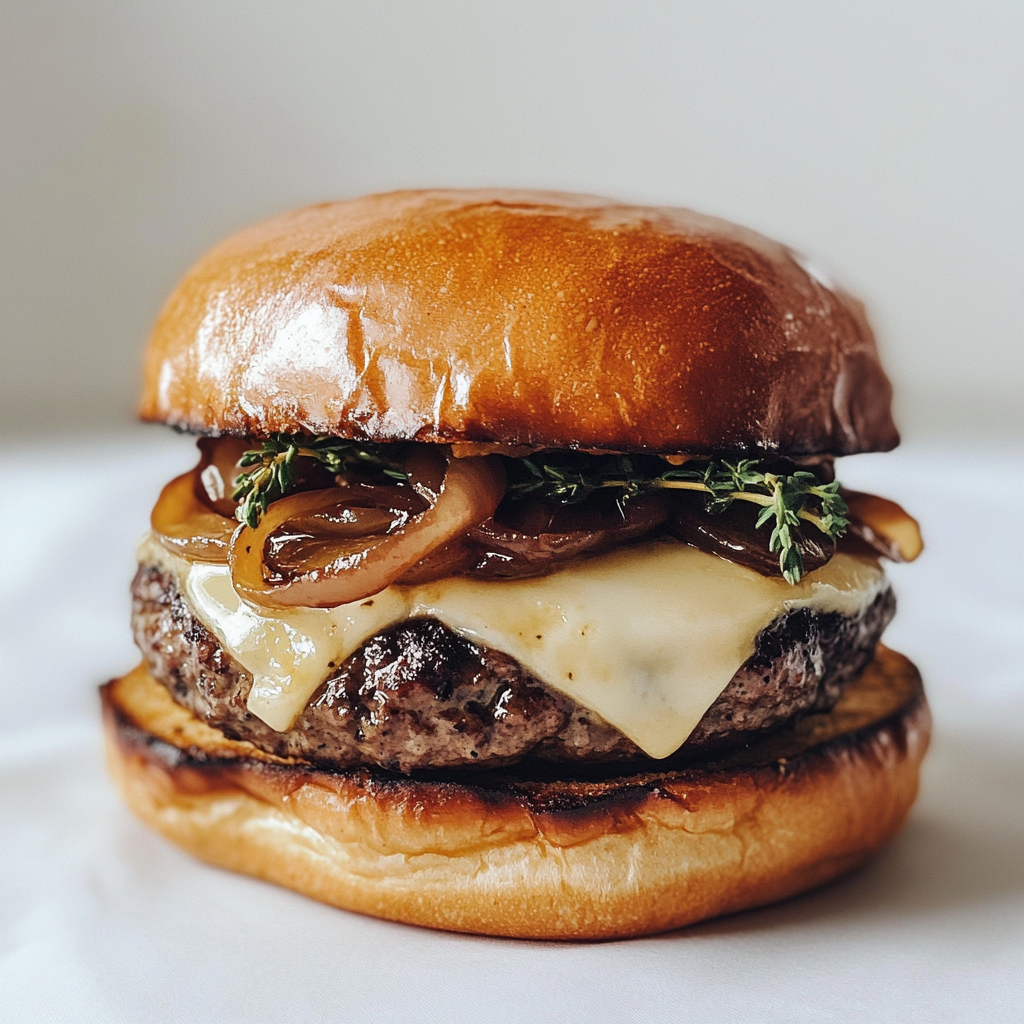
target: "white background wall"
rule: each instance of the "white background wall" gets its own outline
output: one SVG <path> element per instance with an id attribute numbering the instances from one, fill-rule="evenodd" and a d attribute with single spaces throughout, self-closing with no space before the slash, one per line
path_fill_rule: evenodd
<path id="1" fill-rule="evenodd" d="M 1024 432 L 1024 2 L 969 2 L 709 0 L 705 2 L 404 2 L 168 0 L 3 0 L 0 11 L 0 427 L 9 432 L 126 422 L 131 415 L 141 346 L 163 298 L 192 260 L 226 233 L 252 220 L 307 202 L 405 186 L 511 184 L 595 191 L 635 201 L 688 205 L 751 225 L 811 253 L 869 303 L 898 392 L 904 434 L 910 438 Z"/>

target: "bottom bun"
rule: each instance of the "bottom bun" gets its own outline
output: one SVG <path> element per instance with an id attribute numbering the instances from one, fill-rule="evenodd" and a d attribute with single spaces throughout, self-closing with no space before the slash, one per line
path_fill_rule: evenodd
<path id="1" fill-rule="evenodd" d="M 600 939 L 653 933 L 776 901 L 827 882 L 863 863 L 899 830 L 916 796 L 920 763 L 927 747 L 930 719 L 918 672 L 905 657 L 880 646 L 874 661 L 830 714 L 810 717 L 729 759 L 673 771 L 568 781 L 520 770 L 411 778 L 374 770 L 331 771 L 265 753 L 247 742 L 230 740 L 180 707 L 142 666 L 102 688 L 110 768 L 129 805 L 147 824 L 204 861 L 274 882 L 335 906 L 397 921 L 464 932 L 544 939 Z"/>

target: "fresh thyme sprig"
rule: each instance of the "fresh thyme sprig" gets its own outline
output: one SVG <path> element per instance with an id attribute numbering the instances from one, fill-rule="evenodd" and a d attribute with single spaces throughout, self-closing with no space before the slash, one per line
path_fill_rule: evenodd
<path id="1" fill-rule="evenodd" d="M 409 478 L 401 468 L 381 454 L 377 446 L 326 436 L 312 437 L 275 432 L 263 441 L 261 448 L 247 451 L 240 460 L 240 467 L 254 467 L 238 475 L 232 498 L 238 502 L 235 518 L 255 529 L 270 503 L 287 494 L 296 484 L 295 459 L 301 456 L 319 461 L 332 475 L 354 470 L 375 471 L 394 480 L 404 481 Z"/>
<path id="2" fill-rule="evenodd" d="M 511 485 L 506 494 L 513 499 L 536 495 L 564 504 L 577 504 L 601 489 L 621 490 L 620 503 L 645 492 L 663 489 L 693 490 L 707 494 L 706 511 L 718 514 L 738 500 L 763 506 L 756 520 L 756 528 L 773 523 L 768 550 L 779 555 L 781 575 L 793 585 L 803 576 L 803 560 L 798 537 L 793 532 L 803 520 L 835 540 L 842 536 L 848 524 L 846 504 L 838 492 L 839 482 L 823 483 L 812 473 L 802 470 L 789 474 L 776 474 L 760 469 L 757 460 L 715 460 L 662 469 L 663 461 L 649 457 L 612 456 L 598 457 L 567 453 L 542 453 L 519 460 L 526 472 L 526 478 Z"/>

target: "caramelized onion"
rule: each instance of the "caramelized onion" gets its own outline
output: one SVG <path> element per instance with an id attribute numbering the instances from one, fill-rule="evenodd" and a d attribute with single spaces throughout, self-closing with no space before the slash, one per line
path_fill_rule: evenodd
<path id="1" fill-rule="evenodd" d="M 253 447 L 252 443 L 242 438 L 224 437 L 220 438 L 201 438 L 197 443 L 202 457 L 196 476 L 196 496 L 216 512 L 225 517 L 234 517 L 237 504 L 232 497 L 238 475 L 243 471 L 238 464 L 245 451 Z"/>
<path id="2" fill-rule="evenodd" d="M 234 587 L 244 598 L 264 607 L 334 607 L 377 594 L 415 564 L 492 515 L 504 492 L 504 473 L 497 459 L 471 458 L 448 461 L 447 469 L 436 451 L 420 451 L 406 463 L 410 484 L 381 487 L 360 484 L 301 493 L 273 502 L 257 528 L 242 527 L 232 543 L 230 558 Z"/>
<path id="3" fill-rule="evenodd" d="M 705 510 L 703 498 L 687 497 L 677 498 L 668 529 L 675 537 L 699 549 L 747 567 L 764 576 L 783 577 L 778 553 L 770 552 L 770 528 L 756 528 L 757 510 L 746 502 L 736 501 L 722 512 L 710 514 Z M 791 531 L 799 543 L 805 574 L 812 572 L 826 564 L 834 556 L 836 545 L 832 538 L 809 525 L 806 529 L 792 526 Z"/>
<path id="4" fill-rule="evenodd" d="M 633 498 L 620 507 L 611 496 L 601 496 L 584 505 L 563 506 L 538 499 L 518 502 L 503 510 L 500 517 L 487 520 L 471 531 L 467 540 L 477 551 L 476 565 L 463 570 L 464 574 L 478 578 L 497 577 L 519 577 L 544 573 L 549 565 L 566 561 L 583 554 L 599 552 L 645 535 L 664 523 L 669 513 L 669 499 L 664 494 L 650 494 Z"/>
<path id="5" fill-rule="evenodd" d="M 465 534 L 432 551 L 397 578 L 395 582 L 401 585 L 417 585 L 453 576 L 470 574 L 481 561 L 482 553 Z"/>
<path id="6" fill-rule="evenodd" d="M 164 487 L 151 513 L 151 526 L 160 541 L 170 550 L 188 559 L 209 562 L 226 562 L 232 534 L 239 525 L 233 518 L 228 518 L 214 511 L 196 495 L 200 471 L 198 467 L 172 480 Z"/>
<path id="7" fill-rule="evenodd" d="M 870 493 L 842 490 L 841 494 L 850 509 L 850 523 L 849 532 L 863 541 L 878 553 L 894 561 L 907 562 L 915 560 L 924 548 L 918 523 L 897 503 Z"/>

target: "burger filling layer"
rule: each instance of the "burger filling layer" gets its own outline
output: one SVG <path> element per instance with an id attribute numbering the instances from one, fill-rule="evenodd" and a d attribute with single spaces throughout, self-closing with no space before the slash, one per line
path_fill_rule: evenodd
<path id="1" fill-rule="evenodd" d="M 374 765 L 404 772 L 444 768 L 496 768 L 522 761 L 626 765 L 647 759 L 642 750 L 600 716 L 543 683 L 510 656 L 466 639 L 432 618 L 408 620 L 374 636 L 333 670 L 289 730 L 277 732 L 246 709 L 253 678 L 194 615 L 172 574 L 153 566 L 141 566 L 133 585 L 135 635 L 152 674 L 166 686 L 177 701 L 232 738 L 248 740 L 269 752 L 335 768 Z M 862 672 L 895 608 L 888 587 L 856 616 L 799 609 L 785 613 L 757 636 L 754 650 L 673 757 L 678 761 L 710 756 L 744 745 L 798 715 L 832 708 L 844 684 Z"/>
<path id="2" fill-rule="evenodd" d="M 154 532 L 140 548 L 135 630 L 155 674 L 200 715 L 265 747 L 335 764 L 376 763 L 407 770 L 456 764 L 503 764 L 525 757 L 552 759 L 662 758 L 722 743 L 829 704 L 843 681 L 866 663 L 893 607 L 878 555 L 904 560 L 921 549 L 916 524 L 890 501 L 840 491 L 827 456 L 805 459 L 478 450 L 474 445 L 372 444 L 335 437 L 275 434 L 263 439 L 201 438 L 201 464 L 166 485 L 150 517 Z"/>
<path id="3" fill-rule="evenodd" d="M 763 728 L 834 699 L 843 680 L 861 669 L 891 614 L 891 597 L 878 561 L 840 553 L 794 587 L 675 541 L 648 542 L 574 562 L 542 579 L 489 581 L 454 578 L 413 586 L 391 586 L 370 599 L 331 609 L 295 609 L 267 614 L 238 599 L 225 566 L 183 560 L 150 540 L 139 551 L 145 570 L 136 586 L 136 632 L 155 674 L 183 701 L 229 730 L 279 752 L 286 749 L 334 763 L 378 763 L 404 770 L 457 763 L 499 764 L 529 755 L 559 759 L 671 755 L 692 739 L 693 747 L 721 741 L 725 734 Z M 713 709 L 730 687 L 754 699 Z"/>

